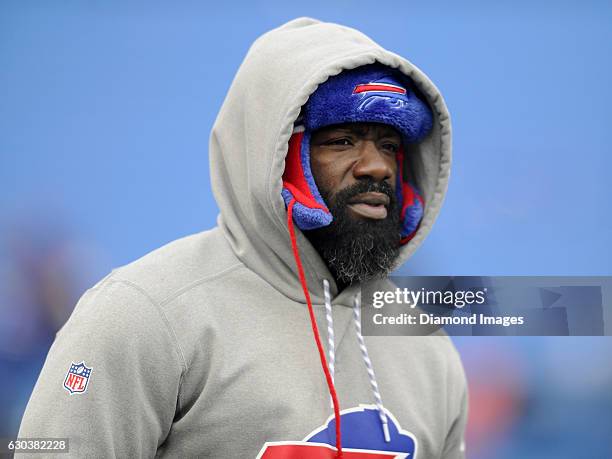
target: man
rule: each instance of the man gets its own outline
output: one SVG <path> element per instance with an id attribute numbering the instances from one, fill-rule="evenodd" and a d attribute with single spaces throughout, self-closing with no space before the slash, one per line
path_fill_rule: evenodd
<path id="1" fill-rule="evenodd" d="M 425 237 L 437 215 L 446 189 L 450 162 L 450 124 L 444 101 L 433 84 L 413 65 L 350 28 L 301 17 L 263 35 L 251 47 L 232 84 L 214 126 L 210 142 L 212 187 L 221 212 L 215 229 L 177 240 L 110 274 L 84 294 L 67 323 L 57 334 L 29 403 L 21 425 L 19 437 L 67 437 L 72 456 L 260 458 L 387 457 L 462 458 L 467 397 L 465 380 L 459 359 L 448 337 L 362 337 L 359 318 L 360 288 L 366 282 L 391 289 L 385 274 L 408 258 Z"/>

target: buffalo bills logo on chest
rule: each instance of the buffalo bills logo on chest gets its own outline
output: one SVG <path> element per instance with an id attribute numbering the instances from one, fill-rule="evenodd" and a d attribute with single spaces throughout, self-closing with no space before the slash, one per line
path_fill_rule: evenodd
<path id="1" fill-rule="evenodd" d="M 342 444 L 343 459 L 413 459 L 417 457 L 417 441 L 415 436 L 411 433 L 402 429 L 397 421 L 389 411 L 385 409 L 389 423 L 390 442 L 385 441 L 379 418 L 379 413 L 375 406 L 363 405 L 356 408 L 341 411 Z M 266 442 L 256 459 L 297 459 L 301 458 L 318 459 L 334 459 L 337 452 L 335 446 L 335 421 L 332 416 L 327 423 L 314 431 L 301 441 L 290 441 Z"/>

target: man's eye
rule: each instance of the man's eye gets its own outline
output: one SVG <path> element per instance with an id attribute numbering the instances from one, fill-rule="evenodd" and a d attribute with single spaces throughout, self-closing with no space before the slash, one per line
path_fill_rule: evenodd
<path id="1" fill-rule="evenodd" d="M 350 140 L 346 138 L 341 138 L 343 139 L 334 139 L 329 141 L 324 144 L 329 145 L 335 145 L 348 146 L 352 145 L 351 141 Z"/>
<path id="2" fill-rule="evenodd" d="M 399 150 L 399 145 L 392 143 L 387 143 L 383 145 L 383 148 L 392 151 L 393 153 L 397 153 Z"/>

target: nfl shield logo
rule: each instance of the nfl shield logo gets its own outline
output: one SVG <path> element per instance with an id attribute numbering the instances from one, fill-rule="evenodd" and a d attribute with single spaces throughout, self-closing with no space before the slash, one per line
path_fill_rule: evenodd
<path id="1" fill-rule="evenodd" d="M 92 368 L 85 365 L 84 361 L 77 364 L 72 362 L 64 381 L 64 388 L 72 394 L 85 392 L 87 388 Z"/>

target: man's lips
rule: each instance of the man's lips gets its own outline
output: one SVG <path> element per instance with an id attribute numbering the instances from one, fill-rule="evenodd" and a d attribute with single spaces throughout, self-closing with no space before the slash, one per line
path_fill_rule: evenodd
<path id="1" fill-rule="evenodd" d="M 348 206 L 354 213 L 367 218 L 378 219 L 383 219 L 387 217 L 387 207 L 390 203 L 390 199 L 386 194 L 377 192 L 368 192 L 366 193 L 362 193 L 356 196 L 349 201 Z"/>

